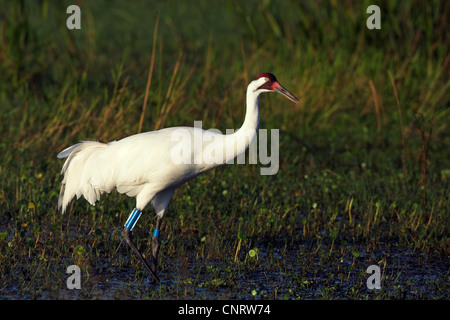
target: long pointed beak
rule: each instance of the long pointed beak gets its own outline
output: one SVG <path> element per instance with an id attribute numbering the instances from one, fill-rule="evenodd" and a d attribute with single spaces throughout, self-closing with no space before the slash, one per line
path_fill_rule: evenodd
<path id="1" fill-rule="evenodd" d="M 298 104 L 299 102 L 299 100 L 291 93 L 287 90 L 281 85 L 277 82 L 274 88 L 275 90 L 276 91 L 284 96 L 288 99 Z"/>

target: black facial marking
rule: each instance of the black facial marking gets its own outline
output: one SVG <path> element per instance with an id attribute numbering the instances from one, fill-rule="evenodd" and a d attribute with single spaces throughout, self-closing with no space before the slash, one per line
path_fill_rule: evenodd
<path id="1" fill-rule="evenodd" d="M 256 78 L 258 79 L 263 77 L 269 79 L 265 83 L 260 86 L 257 90 L 261 89 L 265 89 L 273 91 L 274 89 L 273 84 L 278 81 L 277 80 L 275 76 L 273 74 L 269 73 L 262 73 Z"/>

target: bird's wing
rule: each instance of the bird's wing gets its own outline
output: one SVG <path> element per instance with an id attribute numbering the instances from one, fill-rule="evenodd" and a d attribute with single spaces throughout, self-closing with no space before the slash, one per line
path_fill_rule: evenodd
<path id="1" fill-rule="evenodd" d="M 213 159 L 203 154 L 205 150 L 207 154 L 213 154 L 220 149 L 221 134 L 190 127 L 175 127 L 135 135 L 107 144 L 96 142 L 83 142 L 63 150 L 57 157 L 68 157 L 61 172 L 65 175 L 62 185 L 59 205 L 64 211 L 68 203 L 76 194 L 79 198 L 82 194 L 93 206 L 103 192 L 110 192 L 115 188 L 121 193 L 125 193 L 129 196 L 138 196 L 143 192 L 145 204 L 150 202 L 156 193 L 169 188 L 175 188 L 179 185 L 216 166 Z M 206 157 L 210 160 L 205 162 Z"/>

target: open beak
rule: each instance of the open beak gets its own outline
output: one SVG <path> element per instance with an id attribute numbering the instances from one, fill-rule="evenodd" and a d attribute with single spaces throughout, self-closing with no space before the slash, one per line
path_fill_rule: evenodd
<path id="1" fill-rule="evenodd" d="M 291 93 L 287 90 L 281 85 L 277 82 L 276 83 L 274 87 L 275 91 L 276 91 L 284 96 L 288 99 L 296 103 L 299 103 L 299 100 Z"/>

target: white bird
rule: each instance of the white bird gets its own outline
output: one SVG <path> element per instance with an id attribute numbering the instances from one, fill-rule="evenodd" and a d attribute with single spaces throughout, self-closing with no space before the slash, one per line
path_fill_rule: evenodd
<path id="1" fill-rule="evenodd" d="M 131 197 L 136 197 L 136 206 L 126 222 L 122 234 L 126 241 L 141 260 L 148 271 L 156 281 L 160 281 L 156 276 L 157 258 L 159 247 L 159 231 L 162 220 L 175 189 L 182 184 L 215 167 L 228 162 L 244 152 L 255 138 L 259 123 L 259 95 L 264 92 L 279 92 L 293 102 L 299 103 L 298 99 L 277 82 L 276 76 L 269 73 L 263 73 L 248 85 L 246 99 L 246 111 L 244 123 L 239 130 L 232 134 L 225 135 L 195 127 L 174 127 L 133 135 L 120 140 L 107 143 L 84 141 L 67 148 L 58 154 L 58 158 L 67 158 L 60 173 L 64 175 L 58 202 L 58 208 L 65 212 L 69 203 L 74 196 L 83 197 L 93 206 L 104 192 L 110 193 L 115 187 L 119 193 L 125 193 Z M 154 206 L 157 218 L 152 240 L 152 265 L 150 266 L 132 241 L 132 230 L 144 209 L 150 202 Z"/>

